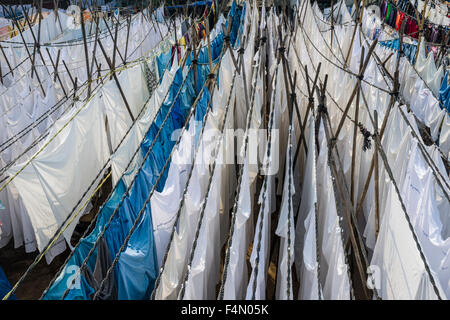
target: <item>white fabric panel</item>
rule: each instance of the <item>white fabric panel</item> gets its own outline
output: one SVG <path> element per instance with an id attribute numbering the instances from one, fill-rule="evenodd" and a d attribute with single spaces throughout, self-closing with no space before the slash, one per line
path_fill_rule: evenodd
<path id="1" fill-rule="evenodd" d="M 250 243 L 250 239 L 252 231 L 252 198 L 249 168 L 248 157 L 245 157 L 239 196 L 236 211 L 236 220 L 234 226 L 234 232 L 232 238 L 232 244 L 229 249 L 230 258 L 227 270 L 227 277 L 224 286 L 224 299 L 229 300 L 240 300 L 244 299 L 246 286 L 248 279 L 248 273 L 246 261 L 247 251 Z"/>
<path id="2" fill-rule="evenodd" d="M 338 217 L 330 169 L 328 165 L 328 149 L 322 120 L 319 133 L 320 149 L 317 164 L 317 178 L 319 222 L 319 243 L 321 243 L 321 280 L 324 299 L 339 300 L 346 300 L 350 299 L 350 285 L 348 275 L 348 267 L 345 260 L 345 254 L 341 234 L 341 229 Z"/>
<path id="3" fill-rule="evenodd" d="M 48 145 L 46 149 L 35 157 L 27 167 L 20 171 L 24 164 L 18 164 L 7 170 L 10 175 L 18 174 L 12 182 L 18 190 L 30 217 L 36 237 L 38 249 L 42 250 L 76 204 L 82 193 L 90 184 L 107 160 L 109 155 L 101 101 L 95 96 L 88 104 L 52 141 L 48 140 Z M 66 124 L 66 119 L 61 119 L 52 127 L 51 137 Z M 63 234 L 68 242 L 77 223 L 72 223 Z M 92 190 L 83 198 L 83 202 L 92 194 Z M 75 220 L 79 220 L 80 214 Z"/>
<path id="4" fill-rule="evenodd" d="M 403 184 L 402 195 L 407 211 L 418 237 L 423 250 L 431 269 L 436 273 L 442 287 L 447 296 L 450 295 L 450 239 L 442 235 L 444 227 L 446 228 L 441 221 L 441 215 L 438 208 L 436 200 L 436 189 L 434 182 L 434 177 L 431 169 L 424 160 L 422 155 L 418 149 L 417 140 L 414 139 L 411 149 L 407 171 L 405 180 Z M 450 209 L 448 201 L 443 201 L 445 206 L 442 215 L 447 215 Z M 450 192 L 447 188 L 446 193 Z"/>
<path id="5" fill-rule="evenodd" d="M 450 158 L 450 116 L 446 115 L 442 124 L 442 126 L 439 138 L 439 144 L 440 148 L 444 154 L 445 155 L 449 158 Z"/>
<path id="6" fill-rule="evenodd" d="M 218 268 L 213 268 L 216 266 L 220 267 L 220 221 L 221 200 L 219 196 L 225 191 L 222 187 L 222 180 L 224 173 L 222 169 L 223 163 L 223 152 L 219 152 L 211 183 L 211 187 L 208 191 L 204 213 L 203 220 L 198 222 L 201 224 L 199 235 L 194 249 L 194 257 L 190 266 L 188 278 L 185 284 L 184 300 L 211 300 L 215 298 L 216 286 L 219 279 L 219 272 Z M 223 148 L 224 142 L 223 139 L 219 143 Z"/>
<path id="7" fill-rule="evenodd" d="M 172 157 L 167 179 L 163 190 L 160 192 L 155 191 L 150 201 L 152 216 L 153 230 L 157 255 L 158 265 L 160 267 L 170 238 L 171 231 L 175 222 L 176 214 L 182 199 L 184 189 L 186 185 L 189 171 L 192 165 L 193 158 L 195 147 L 195 127 L 194 118 L 190 118 L 189 129 L 185 131 Z"/>
<path id="8" fill-rule="evenodd" d="M 216 142 L 214 138 L 220 128 L 224 115 L 224 111 L 229 94 L 233 95 L 230 101 L 230 105 L 233 105 L 235 100 L 235 91 L 231 92 L 231 76 L 233 69 L 231 66 L 231 58 L 227 52 L 223 58 L 219 73 L 220 79 L 220 88 L 215 90 L 213 96 L 212 109 L 208 109 L 207 122 L 206 120 L 204 132 L 199 141 L 198 151 L 198 155 L 195 160 L 192 174 L 184 200 L 184 205 L 182 206 L 176 232 L 170 245 L 164 271 L 160 276 L 161 281 L 155 292 L 155 299 L 177 299 L 181 282 L 185 272 L 188 256 L 191 250 L 200 213 L 201 205 L 205 198 L 207 190 L 206 189 L 210 174 L 209 167 L 212 161 L 212 154 L 216 146 Z"/>
<path id="9" fill-rule="evenodd" d="M 379 268 L 378 280 L 381 288 L 377 290 L 382 299 L 417 299 L 421 300 L 438 299 L 431 284 L 423 262 L 420 256 L 405 217 L 405 213 L 402 208 L 397 195 L 391 182 L 388 182 L 389 190 L 385 212 L 381 220 L 380 230 L 371 263 L 371 265 Z"/>
<path id="10" fill-rule="evenodd" d="M 102 98 L 108 120 L 108 126 L 113 150 L 115 150 L 133 122 L 115 81 L 109 81 L 102 89 Z M 141 64 L 135 66 L 120 73 L 117 77 L 118 79 L 134 118 L 138 116 L 148 98 L 148 91 Z"/>
<path id="11" fill-rule="evenodd" d="M 288 146 L 286 152 L 286 160 L 283 193 L 278 224 L 275 233 L 280 237 L 279 260 L 277 271 L 276 299 L 281 300 L 293 300 L 293 290 L 292 285 L 293 281 L 292 270 L 292 265 L 294 261 L 294 253 L 293 246 L 295 242 L 295 231 L 294 214 L 293 199 L 295 192 L 293 172 L 293 159 L 295 152 L 295 133 L 293 127 L 290 125 L 288 139 Z"/>
<path id="12" fill-rule="evenodd" d="M 306 162 L 302 193 L 300 206 L 297 217 L 297 222 L 295 234 L 295 263 L 297 275 L 300 285 L 298 299 L 303 300 L 315 300 L 319 299 L 318 292 L 319 288 L 318 275 L 317 247 L 316 228 L 317 185 L 316 176 L 316 163 L 314 135 L 315 131 L 314 126 L 314 118 L 311 114 L 308 121 L 309 126 L 308 153 Z"/>

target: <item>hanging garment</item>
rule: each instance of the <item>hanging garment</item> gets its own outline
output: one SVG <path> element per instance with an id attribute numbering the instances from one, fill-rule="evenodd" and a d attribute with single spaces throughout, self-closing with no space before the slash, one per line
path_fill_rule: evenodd
<path id="1" fill-rule="evenodd" d="M 410 153 L 408 166 L 404 183 L 403 182 L 402 195 L 407 211 L 413 225 L 426 258 L 432 271 L 436 273 L 436 278 L 440 280 L 440 284 L 447 297 L 450 293 L 450 288 L 449 284 L 450 278 L 450 240 L 445 233 L 448 220 L 446 216 L 450 209 L 450 204 L 444 200 L 440 209 L 436 200 L 444 195 L 438 195 L 440 187 L 436 186 L 431 168 L 425 162 L 419 150 L 418 141 L 414 139 Z M 448 177 L 444 169 L 443 174 L 448 182 Z"/>
<path id="2" fill-rule="evenodd" d="M 308 121 L 308 129 L 309 133 L 308 144 L 308 152 L 305 169 L 301 199 L 301 203 L 297 215 L 297 223 L 295 233 L 295 264 L 297 276 L 300 283 L 300 287 L 298 295 L 298 300 L 319 300 L 319 275 L 318 246 L 316 230 L 317 190 L 315 145 L 315 120 L 314 116 L 310 115 Z"/>
<path id="3" fill-rule="evenodd" d="M 277 271 L 276 300 L 293 300 L 293 289 L 292 285 L 293 281 L 292 270 L 292 265 L 294 261 L 294 253 L 293 246 L 295 242 L 295 231 L 294 214 L 293 199 L 295 192 L 293 168 L 293 160 L 296 148 L 295 137 L 295 133 L 291 124 L 289 129 L 288 142 L 288 146 L 286 152 L 286 160 L 284 182 L 283 193 L 278 224 L 275 233 L 280 237 L 279 260 Z"/>
<path id="4" fill-rule="evenodd" d="M 342 230 L 337 212 L 334 188 L 330 169 L 328 163 L 328 148 L 323 125 L 323 121 L 321 121 L 319 132 L 320 150 L 317 162 L 318 210 L 319 217 L 318 221 L 319 229 L 319 242 L 321 245 L 320 253 L 321 269 L 321 286 L 323 289 L 323 298 L 334 300 L 349 300 L 351 297 L 351 288 L 341 232 Z"/>
<path id="5" fill-rule="evenodd" d="M 378 275 L 376 284 L 378 293 L 382 299 L 416 299 L 423 300 L 438 299 L 428 274 L 425 269 L 424 262 L 420 256 L 415 241 L 412 237 L 412 232 L 408 225 L 405 215 L 391 181 L 388 183 L 389 189 L 386 207 L 386 210 L 381 219 L 380 230 L 371 262 L 371 266 L 376 266 Z M 441 297 L 445 298 L 441 291 Z"/>
<path id="6" fill-rule="evenodd" d="M 201 129 L 201 125 L 197 122 L 203 120 L 209 100 L 209 92 L 206 90 L 197 105 L 195 116 L 191 120 L 188 126 L 189 129 L 185 131 L 177 148 L 173 155 L 166 183 L 163 192 L 155 192 L 150 200 L 152 211 L 153 230 L 158 259 L 158 265 L 160 267 L 170 238 L 170 233 L 172 229 L 184 189 L 187 181 L 189 170 L 192 164 L 195 147 L 195 136 Z"/>
<path id="7" fill-rule="evenodd" d="M 60 119 L 53 127 L 47 140 L 49 144 L 43 152 L 37 155 L 31 163 L 21 171 L 24 164 L 17 164 L 9 169 L 8 173 L 12 176 L 18 174 L 12 182 L 18 190 L 30 217 L 36 237 L 38 249 L 42 250 L 55 233 L 57 229 L 75 206 L 79 207 L 92 195 L 92 190 L 85 195 L 82 202 L 78 203 L 82 193 L 90 185 L 109 157 L 106 134 L 102 110 L 103 106 L 96 95 L 88 104 L 54 139 L 50 140 L 56 132 L 66 125 L 67 119 Z M 64 232 L 65 239 L 70 243 L 70 239 L 80 215 L 75 220 Z M 80 168 L 80 164 L 83 168 L 83 175 L 75 174 Z M 94 180 L 98 183 L 101 176 Z M 73 191 L 78 189 L 78 193 Z"/>

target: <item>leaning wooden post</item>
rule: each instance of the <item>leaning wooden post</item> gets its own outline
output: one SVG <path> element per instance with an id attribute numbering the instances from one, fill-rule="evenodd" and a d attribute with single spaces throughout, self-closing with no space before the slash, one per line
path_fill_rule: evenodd
<path id="1" fill-rule="evenodd" d="M 211 48 L 210 39 L 209 22 L 207 18 L 206 21 L 206 31 L 207 35 L 206 36 L 207 40 L 208 52 L 209 61 L 210 73 L 212 69 L 212 57 Z M 243 46 L 242 49 L 243 51 Z"/>
<path id="2" fill-rule="evenodd" d="M 130 116 L 134 123 L 135 119 L 132 113 L 129 105 L 116 74 L 114 65 L 111 62 L 105 51 L 100 39 L 97 39 L 98 43 L 107 63 L 108 63 L 110 70 L 118 88 L 122 98 L 124 102 Z"/>
<path id="3" fill-rule="evenodd" d="M 379 177 L 378 156 L 378 145 L 376 142 L 375 144 L 374 162 L 375 174 L 375 227 L 375 239 L 379 238 L 378 237 L 379 231 Z M 375 127 L 374 130 L 374 134 L 375 138 L 377 136 L 378 128 L 378 115 L 376 110 L 374 110 L 374 123 Z"/>
<path id="4" fill-rule="evenodd" d="M 308 92 L 308 103 L 306 111 L 305 116 L 303 119 L 303 123 L 301 127 L 306 129 L 306 124 L 310 111 L 314 106 L 314 92 L 318 79 L 319 74 L 320 72 L 321 64 L 320 61 L 318 67 L 316 70 L 316 74 L 311 88 L 309 81 L 310 83 L 310 78 L 308 73 L 308 69 L 306 65 L 304 66 L 305 70 L 307 88 Z M 295 168 L 296 163 L 302 143 L 305 141 L 305 134 L 304 130 L 301 131 L 299 139 L 297 143 L 297 146 L 293 162 Z M 305 151 L 307 150 L 306 148 Z"/>
<path id="5" fill-rule="evenodd" d="M 386 126 L 388 118 L 392 108 L 393 108 L 394 104 L 397 99 L 399 87 L 399 69 L 400 59 L 402 54 L 403 34 L 406 21 L 403 20 L 400 33 L 400 44 L 396 62 L 396 68 L 394 73 L 393 84 L 393 90 L 391 94 L 389 105 L 383 119 L 383 121 L 380 130 L 379 137 L 381 140 Z M 372 160 L 368 175 L 364 187 L 363 192 L 361 196 L 355 213 L 356 217 L 357 217 L 362 208 L 363 203 L 366 196 L 372 175 L 374 167 L 374 157 Z M 382 65 L 381 65 L 384 69 L 386 68 Z M 376 58 L 376 54 L 374 53 L 374 54 Z M 364 100 L 365 104 L 367 102 Z"/>
<path id="6" fill-rule="evenodd" d="M 14 76 L 13 68 L 12 67 L 7 57 L 7 56 L 4 51 L 4 49 L 0 44 L 0 49 L 5 59 L 10 71 L 11 75 Z"/>
<path id="7" fill-rule="evenodd" d="M 29 27 L 29 29 L 34 41 L 33 61 L 33 65 L 36 63 L 34 62 L 36 49 L 37 49 L 43 63 L 46 67 L 40 48 L 39 40 L 37 39 L 36 38 L 32 28 L 31 24 L 29 20 L 28 12 L 25 9 L 23 5 L 20 6 L 22 6 L 22 10 L 24 14 L 25 20 L 27 23 Z M 49 75 L 51 75 L 47 67 L 46 69 L 47 71 Z M 33 70 L 32 68 L 32 72 L 33 74 Z"/>
<path id="8" fill-rule="evenodd" d="M 111 38 L 114 42 L 114 50 L 116 50 L 116 42 L 114 41 L 115 37 L 113 37 L 111 30 L 104 16 L 102 16 L 102 18 L 107 28 L 109 34 Z M 124 61 L 124 60 L 119 50 L 118 49 L 118 53 L 122 61 L 123 63 Z"/>
<path id="9" fill-rule="evenodd" d="M 68 74 L 73 86 L 75 87 L 75 82 L 70 72 L 70 71 L 67 66 L 64 60 L 62 60 L 62 62 L 66 70 L 66 71 Z"/>
<path id="10" fill-rule="evenodd" d="M 321 86 L 321 89 L 319 95 L 319 116 L 322 120 L 328 147 L 328 163 L 331 175 L 334 181 L 333 188 L 335 190 L 335 194 L 339 195 L 345 215 L 351 242 L 357 266 L 359 276 L 362 284 L 362 288 L 366 298 L 370 297 L 367 286 L 365 286 L 366 280 L 367 261 L 364 258 L 364 266 L 361 257 L 362 250 L 365 248 L 359 248 L 356 237 L 355 232 L 356 227 L 355 222 L 352 225 L 352 207 L 342 188 L 342 186 L 339 182 L 339 172 L 341 173 L 341 178 L 344 178 L 342 168 L 338 171 L 333 151 L 336 152 L 333 147 L 333 143 L 331 123 L 328 116 L 326 117 L 325 95 L 326 86 Z M 336 196 L 335 198 L 336 202 L 338 199 Z"/>
<path id="11" fill-rule="evenodd" d="M 27 44 L 23 36 L 23 34 L 20 26 L 16 18 L 15 14 L 14 14 L 11 9 L 10 13 L 13 18 L 14 23 L 15 23 L 21 37 L 21 39 L 23 43 L 28 56 L 28 57 L 32 63 L 32 69 L 31 78 L 33 78 L 33 71 L 35 68 L 34 64 L 34 60 L 32 59 L 31 54 L 29 51 Z M 43 91 L 45 97 L 45 92 L 41 82 L 38 74 L 36 71 L 36 77 L 40 85 L 42 91 Z"/>
<path id="12" fill-rule="evenodd" d="M 87 45 L 86 35 L 84 19 L 84 15 L 82 11 L 81 16 L 81 25 L 83 40 L 85 55 L 85 59 L 86 67 L 88 91 L 87 97 L 89 98 L 91 95 L 91 77 L 89 63 L 89 57 Z M 79 5 L 81 8 L 81 1 L 79 1 Z"/>
<path id="13" fill-rule="evenodd" d="M 35 58 L 36 48 L 40 54 L 40 42 L 41 26 L 42 18 L 43 20 L 42 13 L 42 0 L 40 1 L 39 12 L 39 16 L 38 31 L 37 42 L 35 42 L 35 50 L 33 50 L 33 64 L 35 64 Z M 43 60 L 43 62 L 45 66 L 45 62 Z M 36 69 L 35 70 L 37 73 Z"/>
<path id="14" fill-rule="evenodd" d="M 420 51 L 420 47 L 422 39 L 422 37 L 424 34 L 423 30 L 425 19 L 426 8 L 428 3 L 428 0 L 425 0 L 425 3 L 422 11 L 422 15 L 419 26 L 419 30 L 417 50 L 416 57 L 414 64 L 414 67 L 418 66 L 417 65 L 417 55 L 418 55 Z"/>
<path id="15" fill-rule="evenodd" d="M 354 88 L 351 95 L 343 114 L 339 124 L 333 140 L 335 141 L 339 136 L 340 130 L 342 129 L 345 119 L 346 118 L 351 104 L 356 94 L 356 93 L 359 89 L 358 83 L 357 83 Z M 370 57 L 378 41 L 377 42 L 377 38 L 372 44 L 370 48 L 361 70 L 358 76 L 358 77 L 362 79 L 365 70 L 368 64 L 369 60 Z"/>
<path id="16" fill-rule="evenodd" d="M 127 16 L 127 30 L 126 43 L 124 57 L 124 66 L 127 62 L 128 46 L 130 30 L 131 26 L 131 16 Z"/>
<path id="17" fill-rule="evenodd" d="M 48 48 L 46 48 L 50 61 L 54 69 L 54 82 L 56 82 L 56 78 L 57 79 L 60 85 L 65 96 L 67 97 L 67 93 L 59 76 L 57 69 L 60 56 L 60 50 L 58 50 L 56 64 L 54 63 L 49 51 Z"/>
<path id="18" fill-rule="evenodd" d="M 97 15 L 96 15 L 94 20 L 96 25 L 96 29 L 93 52 L 92 53 L 92 60 L 91 60 L 89 73 L 91 76 L 91 80 L 92 78 L 93 71 L 94 65 L 94 63 L 96 56 L 97 43 L 99 28 L 99 19 Z"/>
<path id="19" fill-rule="evenodd" d="M 355 172 L 356 150 L 356 144 L 358 127 L 359 115 L 360 89 L 361 91 L 361 78 L 358 78 L 358 87 L 360 88 L 357 92 L 355 110 L 354 122 L 353 139 L 352 155 L 351 168 L 351 193 L 350 191 L 352 205 L 355 205 L 356 198 L 355 181 L 354 183 L 355 177 Z M 361 70 L 363 66 L 364 54 L 365 49 L 363 46 L 361 49 L 360 65 L 359 72 L 361 75 Z"/>
<path id="20" fill-rule="evenodd" d="M 334 23 L 334 2 L 335 1 L 331 0 L 331 30 L 330 34 L 331 40 L 330 46 L 331 44 L 331 53 L 333 53 L 333 45 Z"/>
<path id="21" fill-rule="evenodd" d="M 116 66 L 116 51 L 119 52 L 118 48 L 117 48 L 118 30 L 119 22 L 117 22 L 115 26 L 115 32 L 113 41 L 114 41 L 113 53 L 112 60 L 112 65 L 114 69 Z M 125 61 L 122 57 L 122 61 L 124 65 L 125 63 Z"/>

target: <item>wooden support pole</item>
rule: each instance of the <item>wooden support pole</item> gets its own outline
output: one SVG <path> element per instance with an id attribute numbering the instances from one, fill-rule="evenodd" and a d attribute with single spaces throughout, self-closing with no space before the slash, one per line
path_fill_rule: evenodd
<path id="1" fill-rule="evenodd" d="M 355 172 L 356 150 L 356 144 L 358 128 L 359 114 L 360 90 L 357 91 L 355 110 L 354 120 L 353 141 L 352 151 L 351 172 L 351 192 L 350 190 L 351 200 L 352 204 L 355 205 L 356 198 L 355 179 Z M 362 47 L 361 50 L 360 65 L 359 72 L 361 75 L 363 64 L 365 47 Z M 361 79 L 358 79 L 358 87 L 361 88 Z"/>
<path id="2" fill-rule="evenodd" d="M 62 62 L 66 70 L 66 71 L 68 74 L 73 86 L 75 87 L 76 84 L 70 72 L 70 71 L 67 66 L 64 60 L 62 60 Z"/>
<path id="3" fill-rule="evenodd" d="M 63 91 L 65 96 L 67 97 L 67 93 L 61 80 L 58 73 L 57 69 L 57 65 L 59 60 L 60 54 L 60 50 L 58 50 L 57 61 L 56 59 L 56 64 L 54 63 L 49 51 L 48 48 L 46 48 L 50 61 L 54 69 L 54 80 L 55 82 L 57 78 L 58 80 L 58 81 Z"/>
<path id="4" fill-rule="evenodd" d="M 95 35 L 94 46 L 92 54 L 92 58 L 91 60 L 89 73 L 91 76 L 91 80 L 92 78 L 94 63 L 95 59 L 96 61 L 96 56 L 97 42 L 99 30 L 99 19 L 97 15 L 93 21 L 94 21 L 96 25 L 96 31 Z"/>
<path id="5" fill-rule="evenodd" d="M 379 238 L 378 237 L 379 231 L 379 198 L 379 177 L 378 156 L 378 145 L 376 142 L 375 145 L 374 159 L 375 175 L 375 227 L 375 239 Z M 377 112 L 378 111 L 374 110 L 374 118 L 375 126 L 374 133 L 375 137 L 377 136 L 378 128 L 378 117 Z"/>
<path id="6" fill-rule="evenodd" d="M 119 24 L 117 22 L 115 25 L 115 34 L 113 39 L 114 43 L 113 50 L 112 61 L 112 65 L 114 69 L 116 65 L 116 51 L 119 51 L 117 47 L 118 29 Z M 125 61 L 122 57 L 122 61 L 125 65 Z"/>
<path id="7" fill-rule="evenodd" d="M 17 28 L 21 37 L 21 39 L 24 45 L 24 47 L 27 53 L 28 57 L 32 63 L 32 69 L 31 78 L 33 78 L 33 71 L 35 67 L 34 65 L 34 61 L 31 56 L 31 53 L 30 53 L 26 42 L 23 36 L 23 34 L 20 26 L 16 18 L 16 16 L 11 9 L 10 13 Z M 39 83 L 44 96 L 45 96 L 45 91 L 40 80 L 40 78 L 37 72 L 36 73 L 36 77 Z"/>
<path id="8" fill-rule="evenodd" d="M 100 39 L 97 39 L 98 43 L 107 63 L 108 63 L 110 69 L 112 73 L 112 77 L 113 77 L 115 81 L 120 93 L 123 100 L 130 116 L 130 117 L 134 123 L 135 119 L 132 113 L 129 105 L 116 74 L 114 66 L 111 62 L 105 51 Z"/>
<path id="9" fill-rule="evenodd" d="M 11 75 L 14 76 L 13 68 L 12 68 L 10 63 L 8 59 L 6 54 L 5 53 L 4 49 L 0 44 L 0 49 L 5 59 L 10 71 Z"/>
<path id="10" fill-rule="evenodd" d="M 54 69 L 54 80 L 52 81 L 56 82 L 57 77 L 58 73 L 57 71 L 58 69 L 60 57 L 61 50 L 59 49 L 58 49 L 56 61 L 54 65 L 53 65 Z M 53 64 L 53 63 L 52 59 L 48 50 L 46 47 L 47 53 L 52 64 Z"/>
<path id="11" fill-rule="evenodd" d="M 342 128 L 346 117 L 347 117 L 348 112 L 352 102 L 356 94 L 359 89 L 359 87 L 358 83 L 357 83 L 354 88 L 348 102 L 341 119 L 336 132 L 334 136 L 334 140 L 337 139 Z M 377 42 L 377 38 L 372 44 L 367 55 L 361 70 L 358 76 L 360 78 L 362 78 L 369 61 L 369 59 L 378 41 Z"/>
<path id="12" fill-rule="evenodd" d="M 402 54 L 403 37 L 405 25 L 405 19 L 402 23 L 400 34 L 400 44 L 396 62 L 396 68 L 394 73 L 393 84 L 393 91 L 391 94 L 389 105 L 385 114 L 380 130 L 379 138 L 382 139 L 383 134 L 386 126 L 389 115 L 392 109 L 397 98 L 399 87 L 399 70 L 400 58 Z M 361 195 L 355 214 L 357 218 L 359 213 L 362 209 L 362 206 L 366 196 L 370 182 L 374 167 L 374 158 L 373 156 L 371 163 L 370 169 L 364 185 L 363 192 Z M 367 108 L 368 107 L 367 102 L 363 92 L 362 96 L 364 102 Z M 374 51 L 374 55 L 377 60 L 377 54 Z M 382 64 L 381 66 L 386 70 L 387 70 Z"/>
<path id="13" fill-rule="evenodd" d="M 117 37 L 113 37 L 111 30 L 104 16 L 102 18 L 105 23 L 106 26 L 109 34 L 111 38 L 114 42 L 114 50 L 116 50 L 116 41 L 114 39 Z M 124 60 L 119 50 L 118 53 L 122 61 L 123 63 L 124 61 Z"/>
<path id="14" fill-rule="evenodd" d="M 331 53 L 333 53 L 333 44 L 334 26 L 334 2 L 335 1 L 331 0 L 331 6 L 330 4 L 331 10 L 331 30 L 330 34 L 331 40 L 330 46 L 331 44 Z"/>
<path id="15" fill-rule="evenodd" d="M 212 67 L 212 57 L 211 48 L 210 39 L 209 22 L 207 18 L 206 20 L 206 34 L 208 50 L 209 65 L 210 71 L 211 73 Z M 241 49 L 243 50 L 243 46 Z M 175 32 L 176 34 L 176 29 Z M 244 75 L 245 77 L 245 74 Z"/>
<path id="16" fill-rule="evenodd" d="M 124 65 L 126 65 L 127 61 L 128 48 L 129 38 L 130 31 L 131 25 L 131 16 L 127 16 L 127 32 L 126 41 L 124 57 Z"/>
<path id="17" fill-rule="evenodd" d="M 0 66 L 0 81 L 2 84 L 3 86 L 3 76 L 1 68 L 1 63 Z"/>
<path id="18" fill-rule="evenodd" d="M 416 58 L 414 62 L 414 67 L 418 66 L 417 65 L 417 55 L 418 55 L 420 51 L 420 47 L 422 39 L 423 33 L 424 35 L 423 28 L 424 26 L 426 9 L 428 4 L 428 0 L 425 0 L 425 3 L 422 12 L 422 16 L 420 21 L 419 28 L 418 42 L 417 49 Z M 419 20 L 418 21 L 419 23 Z"/>
<path id="19" fill-rule="evenodd" d="M 341 174 L 341 178 L 345 179 L 342 171 L 342 167 L 340 167 L 340 171 L 338 171 L 335 160 L 334 152 L 336 152 L 332 146 L 332 136 L 330 131 L 332 131 L 331 124 L 329 117 L 326 117 L 324 112 L 319 109 L 319 116 L 322 120 L 328 147 L 329 168 L 334 181 L 334 187 L 341 200 L 342 207 L 344 211 L 354 255 L 356 261 L 358 272 L 362 285 L 362 289 L 367 299 L 370 299 L 370 295 L 368 289 L 365 285 L 366 281 L 366 274 L 367 266 L 361 257 L 361 250 L 365 248 L 359 248 L 356 238 L 355 232 L 356 226 L 352 221 L 352 208 L 348 198 L 342 188 L 339 177 L 339 173 Z M 325 109 L 325 86 L 321 86 L 321 89 L 319 93 L 319 105 L 322 105 Z M 338 199 L 336 196 L 335 198 L 336 202 Z"/>
<path id="20" fill-rule="evenodd" d="M 85 29 L 84 16 L 82 11 L 81 13 L 81 25 L 83 41 L 85 55 L 85 59 L 86 67 L 88 91 L 87 95 L 88 99 L 91 95 L 91 77 L 89 63 L 89 55 L 87 46 L 86 33 Z M 81 8 L 81 1 L 79 1 L 79 5 Z"/>
<path id="21" fill-rule="evenodd" d="M 320 73 L 321 63 L 319 63 L 314 80 L 311 87 L 309 81 L 310 83 L 310 77 L 309 77 L 307 65 L 304 66 L 305 70 L 307 88 L 308 92 L 308 103 L 304 119 L 303 120 L 302 128 L 307 128 L 306 127 L 306 124 L 310 111 L 314 106 L 314 89 L 316 86 L 318 79 L 318 77 Z M 297 159 L 298 159 L 299 151 L 304 140 L 305 142 L 305 130 L 303 129 L 300 135 L 299 139 L 297 143 L 297 146 L 293 162 L 295 168 Z M 306 148 L 305 151 L 307 150 Z"/>

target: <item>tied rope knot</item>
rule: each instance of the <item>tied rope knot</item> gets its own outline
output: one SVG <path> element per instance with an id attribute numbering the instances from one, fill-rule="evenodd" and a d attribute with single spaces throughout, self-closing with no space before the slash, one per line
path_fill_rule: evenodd
<path id="1" fill-rule="evenodd" d="M 371 134 L 362 124 L 363 123 L 359 122 L 358 125 L 360 131 L 364 138 L 363 144 L 363 148 L 362 146 L 364 152 L 370 149 L 371 147 L 371 142 L 370 138 L 375 136 L 375 134 Z"/>
<path id="2" fill-rule="evenodd" d="M 321 113 L 328 114 L 328 113 L 327 109 L 325 105 L 321 103 L 321 104 L 318 105 L 318 112 Z"/>
<path id="3" fill-rule="evenodd" d="M 397 100 L 399 95 L 399 91 L 397 90 L 395 91 L 393 91 L 389 94 L 393 95 L 396 100 Z"/>

